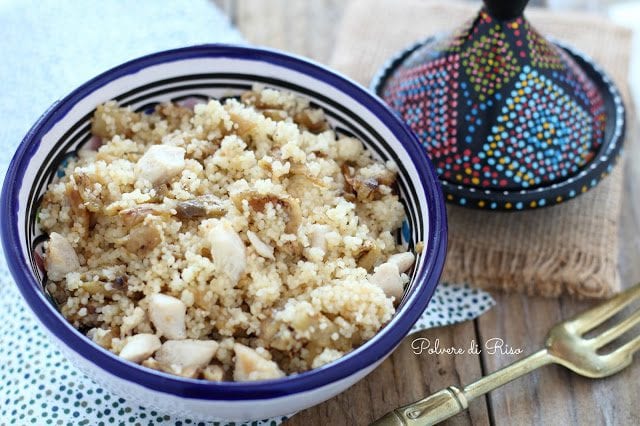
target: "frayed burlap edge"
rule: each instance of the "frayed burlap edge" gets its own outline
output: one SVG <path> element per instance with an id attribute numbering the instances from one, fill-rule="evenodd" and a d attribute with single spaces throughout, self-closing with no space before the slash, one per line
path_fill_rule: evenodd
<path id="1" fill-rule="evenodd" d="M 543 252 L 533 251 L 517 254 L 503 250 L 499 247 L 478 249 L 467 247 L 465 241 L 449 240 L 450 245 L 443 280 L 447 282 L 472 282 L 475 286 L 488 290 L 499 290 L 509 292 L 519 292 L 547 297 L 555 297 L 566 294 L 580 298 L 600 298 L 607 297 L 620 289 L 620 285 L 616 257 L 612 256 L 604 257 L 597 254 L 590 254 L 578 251 L 569 252 L 563 247 L 550 248 Z"/>

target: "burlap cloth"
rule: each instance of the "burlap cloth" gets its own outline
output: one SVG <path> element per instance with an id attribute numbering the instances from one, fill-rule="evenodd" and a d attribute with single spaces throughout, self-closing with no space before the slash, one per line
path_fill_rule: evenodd
<path id="1" fill-rule="evenodd" d="M 514 213 L 503 213 L 480 211 L 448 205 L 449 247 L 443 280 L 451 282 L 467 282 L 483 288 L 523 292 L 551 297 L 566 293 L 580 297 L 603 297 L 621 289 L 617 267 L 618 251 L 618 231 L 623 181 L 622 164 L 618 164 L 612 173 L 594 189 L 575 199 L 560 205 L 539 210 Z M 440 1 L 396 0 L 355 0 L 347 7 L 330 65 L 367 86 L 375 73 L 390 57 L 413 42 L 440 31 L 451 30 L 475 15 L 481 3 L 467 4 Z M 540 32 L 566 41 L 594 58 L 612 77 L 624 95 L 628 120 L 633 117 L 628 96 L 627 75 L 631 41 L 631 32 L 602 18 L 583 14 L 563 14 L 530 8 L 525 15 Z M 631 143 L 628 136 L 625 144 Z"/>

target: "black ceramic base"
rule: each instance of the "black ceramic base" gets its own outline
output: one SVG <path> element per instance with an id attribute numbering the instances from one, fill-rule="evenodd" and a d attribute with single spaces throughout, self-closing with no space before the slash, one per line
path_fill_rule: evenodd
<path id="1" fill-rule="evenodd" d="M 606 118 L 603 142 L 591 160 L 573 174 L 549 184 L 525 189 L 488 189 L 454 183 L 444 179 L 440 180 L 447 201 L 467 207 L 493 210 L 514 211 L 544 207 L 565 202 L 595 187 L 601 179 L 611 171 L 620 153 L 625 131 L 625 111 L 622 100 L 616 87 L 603 70 L 588 57 L 576 50 L 562 43 L 551 40 L 575 60 L 577 64 L 598 88 L 603 98 Z M 380 97 L 388 78 L 414 51 L 427 43 L 431 43 L 435 39 L 431 37 L 401 52 L 381 68 L 371 83 L 371 89 Z"/>

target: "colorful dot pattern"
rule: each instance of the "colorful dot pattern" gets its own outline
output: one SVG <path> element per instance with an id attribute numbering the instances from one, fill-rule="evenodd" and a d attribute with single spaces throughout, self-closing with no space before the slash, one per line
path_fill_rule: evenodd
<path id="1" fill-rule="evenodd" d="M 199 422 L 192 419 L 173 416 L 157 410 L 142 407 L 104 389 L 75 368 L 51 343 L 29 311 L 10 276 L 0 248 L 0 425 L 50 425 L 65 426 L 88 425 L 92 426 L 123 425 L 151 426 L 160 425 L 181 426 L 185 425 L 202 426 L 223 425 L 217 422 Z M 495 303 L 489 294 L 465 285 L 453 285 L 441 284 L 437 288 L 430 304 L 411 332 L 472 319 L 489 310 Z M 279 426 L 287 417 L 244 423 L 253 426 Z M 229 425 L 242 426 L 242 422 Z"/>
<path id="2" fill-rule="evenodd" d="M 446 188 L 447 184 L 484 191 L 511 191 L 541 188 L 566 180 L 587 167 L 604 142 L 606 119 L 604 100 L 597 87 L 569 55 L 542 37 L 521 17 L 507 22 L 494 20 L 483 10 L 467 27 L 435 43 L 426 43 L 413 50 L 392 73 L 380 91 L 381 95 L 413 129 L 424 146 Z M 550 199 L 542 197 L 514 203 L 490 199 L 470 201 L 467 197 L 447 196 L 448 201 L 480 208 L 513 210 L 543 207 L 563 201 L 571 195 Z"/>
<path id="3" fill-rule="evenodd" d="M 403 118 L 414 130 L 431 156 L 437 158 L 444 158 L 457 152 L 457 112 L 456 108 L 458 95 L 457 84 L 459 61 L 458 54 L 447 56 L 406 71 L 405 78 L 396 80 L 400 83 L 393 91 L 394 96 L 389 98 L 388 102 L 401 114 Z M 425 120 L 429 122 L 430 126 L 421 126 Z"/>
<path id="4" fill-rule="evenodd" d="M 565 178 L 575 173 L 593 157 L 592 148 L 598 148 L 591 143 L 593 139 L 593 117 L 575 102 L 555 83 L 527 65 L 520 76 L 509 96 L 501 107 L 495 125 L 478 155 L 481 161 L 475 166 L 482 171 L 484 177 L 491 177 L 488 182 L 492 186 L 508 187 L 510 182 L 518 187 L 527 188 L 560 178 Z"/>
<path id="5" fill-rule="evenodd" d="M 519 71 L 520 67 L 514 53 L 507 42 L 505 33 L 498 24 L 488 28 L 488 34 L 479 35 L 461 54 L 463 68 L 475 93 L 480 101 L 485 101 L 488 97 L 501 90 Z"/>
<path id="6" fill-rule="evenodd" d="M 547 42 L 540 34 L 527 23 L 526 24 L 526 37 L 530 52 L 531 52 L 531 63 L 533 67 L 538 69 L 542 68 L 547 69 L 563 70 L 566 66 L 555 47 Z"/>

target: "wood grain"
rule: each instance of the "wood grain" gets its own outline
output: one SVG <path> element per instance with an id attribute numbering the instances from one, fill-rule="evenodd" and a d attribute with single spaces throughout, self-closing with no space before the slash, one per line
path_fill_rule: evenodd
<path id="1" fill-rule="evenodd" d="M 322 404 L 299 413 L 288 421 L 287 425 L 365 425 L 397 407 L 412 402 L 449 385 L 467 383 L 482 375 L 480 360 L 477 356 L 465 355 L 458 356 L 415 354 L 410 343 L 416 338 L 428 338 L 434 345 L 437 338 L 441 347 L 468 347 L 471 341 L 476 338 L 474 324 L 469 322 L 454 326 L 429 330 L 407 337 L 393 354 L 378 368 L 368 376 L 345 392 Z M 450 425 L 489 425 L 487 401 L 483 398 L 474 402 L 467 411 L 450 420 Z"/>
<path id="2" fill-rule="evenodd" d="M 441 347 L 468 347 L 472 340 L 482 343 L 497 336 L 510 346 L 523 349 L 527 355 L 542 346 L 546 333 L 552 325 L 588 307 L 589 303 L 563 299 L 546 299 L 517 295 L 496 294 L 497 306 L 476 321 L 427 331 L 406 338 L 395 352 L 374 372 L 345 392 L 317 406 L 299 413 L 287 421 L 287 425 L 365 425 L 392 409 L 416 400 L 447 386 L 467 384 L 522 357 L 499 353 L 489 354 L 485 349 L 480 356 L 466 355 L 415 355 L 410 342 L 417 337 L 439 339 Z M 480 425 L 493 424 L 576 425 L 597 424 L 630 425 L 640 424 L 640 411 L 637 405 L 637 397 L 640 392 L 640 363 L 636 361 L 631 367 L 614 377 L 603 380 L 592 380 L 580 377 L 558 366 L 546 367 L 507 385 L 472 403 L 470 409 L 445 423 L 453 425 Z M 348 2 L 341 0 L 318 0 L 311 2 L 276 0 L 265 2 L 254 0 L 213 0 L 217 5 L 227 13 L 249 42 L 284 50 L 327 63 L 331 53 L 341 15 Z M 640 148 L 636 142 L 626 147 L 625 188 L 620 234 L 620 272 L 623 283 L 628 285 L 640 279 L 640 194 L 637 190 L 640 186 Z M 633 140 L 640 136 L 640 125 L 627 129 L 634 134 Z"/>
<path id="3" fill-rule="evenodd" d="M 559 366 L 549 366 L 534 372 L 491 393 L 488 398 L 495 424 L 549 424 L 570 425 L 603 424 L 625 425 L 639 424 L 640 418 L 636 403 L 640 380 L 640 363 L 636 362 L 626 370 L 616 376 L 601 380 L 592 380 L 578 376 Z M 480 341 L 485 341 L 492 337 L 499 337 L 513 346 L 523 348 L 526 353 L 533 352 L 543 344 L 547 332 L 555 323 L 572 316 L 594 304 L 565 299 L 553 300 L 517 295 L 496 294 L 497 307 L 478 319 Z M 486 371 L 494 371 L 505 366 L 519 358 L 511 355 L 491 354 L 484 352 L 481 358 Z"/>

